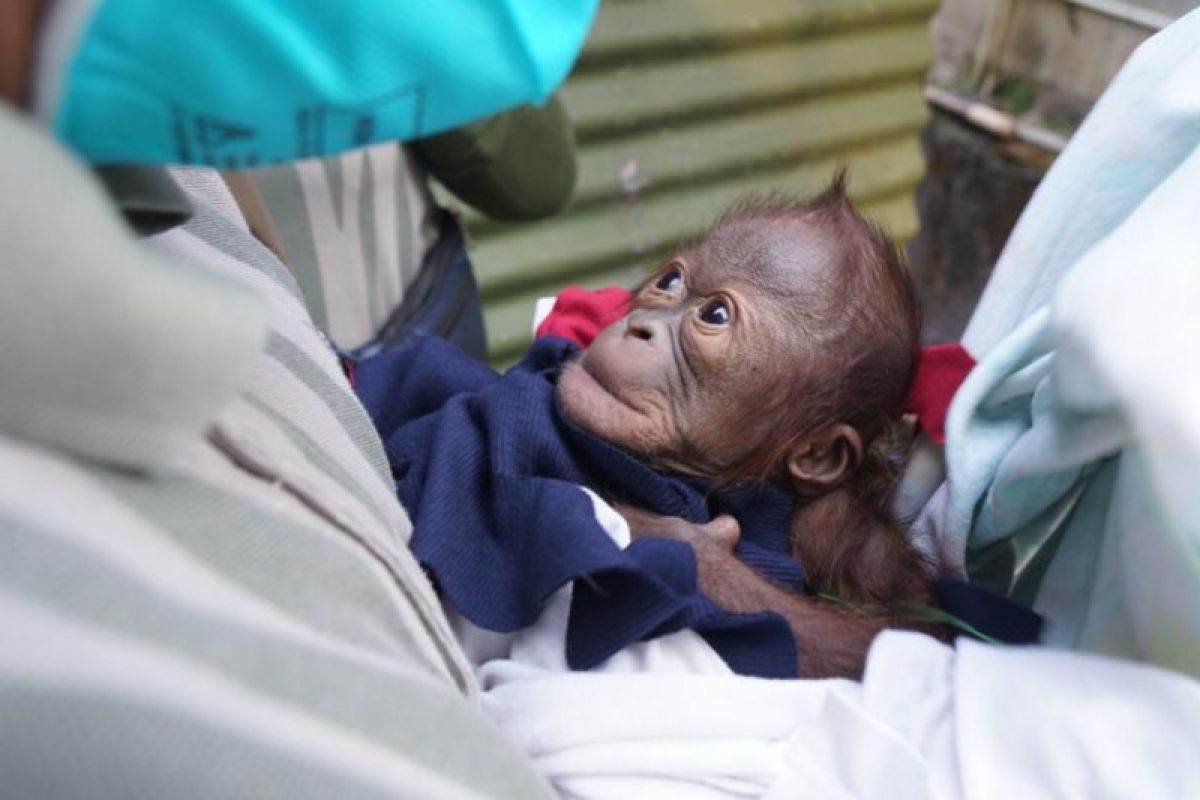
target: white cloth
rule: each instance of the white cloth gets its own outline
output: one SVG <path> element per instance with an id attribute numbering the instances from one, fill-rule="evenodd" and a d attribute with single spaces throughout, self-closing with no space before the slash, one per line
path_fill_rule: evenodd
<path id="1" fill-rule="evenodd" d="M 564 655 L 570 588 L 552 596 L 536 626 L 509 636 L 484 632 L 458 617 L 455 627 L 477 669 L 485 711 L 532 759 L 564 798 L 683 800 L 722 798 L 1086 798 L 1200 798 L 1200 769 L 1193 753 L 1200 738 L 1200 685 L 1174 673 L 1098 658 L 1031 648 L 1000 648 L 962 641 L 955 650 L 919 634 L 888 632 L 876 639 L 862 684 L 845 680 L 775 681 L 734 675 L 700 637 L 689 631 L 628 647 L 593 672 L 569 672 Z M 620 545 L 629 543 L 628 527 L 614 510 L 590 492 L 598 519 Z"/>

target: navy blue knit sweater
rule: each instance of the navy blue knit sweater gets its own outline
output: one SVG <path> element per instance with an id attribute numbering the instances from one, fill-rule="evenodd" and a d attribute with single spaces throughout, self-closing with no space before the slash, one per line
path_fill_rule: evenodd
<path id="1" fill-rule="evenodd" d="M 792 632 L 783 617 L 769 612 L 746 615 L 726 612 L 698 593 L 694 555 L 685 543 L 651 538 L 636 540 L 622 551 L 598 524 L 583 485 L 603 496 L 665 515 L 706 523 L 719 513 L 731 513 L 742 526 L 737 555 L 761 573 L 800 592 L 804 587 L 802 567 L 789 556 L 788 538 L 793 499 L 768 485 L 713 491 L 702 482 L 657 472 L 620 449 L 582 430 L 562 414 L 555 401 L 554 382 L 563 363 L 578 352 L 577 346 L 560 339 L 539 339 L 518 366 L 501 376 L 442 341 L 431 338 L 363 360 L 356 366 L 356 387 L 382 437 L 399 496 L 414 521 L 412 549 L 454 608 L 480 627 L 509 633 L 535 623 L 546 598 L 575 579 L 566 646 L 567 663 L 574 669 L 590 669 L 629 644 L 688 628 L 697 631 L 736 673 L 765 677 L 796 677 L 798 658 Z M 959 613 L 984 630 L 1015 641 L 1036 638 L 1028 612 L 959 584 L 948 588 Z"/>

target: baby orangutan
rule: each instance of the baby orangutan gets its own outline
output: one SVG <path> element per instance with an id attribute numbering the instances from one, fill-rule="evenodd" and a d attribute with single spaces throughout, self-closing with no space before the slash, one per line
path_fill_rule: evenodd
<path id="1" fill-rule="evenodd" d="M 666 263 L 637 291 L 629 315 L 603 332 L 559 377 L 558 398 L 565 413 L 581 427 L 638 455 L 657 469 L 711 479 L 720 485 L 765 481 L 788 487 L 798 501 L 790 530 L 793 555 L 803 564 L 812 597 L 777 587 L 740 561 L 732 552 L 740 531 L 731 517 L 700 526 L 622 506 L 634 536 L 662 536 L 688 541 L 695 550 L 701 592 L 732 612 L 776 611 L 790 622 L 800 651 L 802 676 L 860 676 L 871 639 L 884 627 L 904 624 L 901 607 L 932 603 L 929 570 L 888 510 L 888 500 L 895 470 L 880 445 L 896 422 L 913 373 L 920 325 L 918 306 L 909 273 L 886 236 L 851 207 L 840 175 L 824 193 L 807 203 L 774 197 L 746 201 L 725 214 L 699 242 Z"/>

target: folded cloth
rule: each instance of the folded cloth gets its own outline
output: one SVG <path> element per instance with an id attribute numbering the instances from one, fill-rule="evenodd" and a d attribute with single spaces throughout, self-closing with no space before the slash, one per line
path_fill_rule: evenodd
<path id="1" fill-rule="evenodd" d="M 1032 648 L 1000 648 L 961 639 L 954 649 L 917 633 L 885 632 L 875 640 L 862 684 L 845 680 L 775 681 L 732 675 L 703 656 L 704 643 L 685 631 L 643 646 L 644 652 L 620 655 L 589 673 L 570 672 L 552 655 L 561 650 L 567 611 L 553 604 L 535 628 L 516 637 L 510 652 L 483 662 L 479 669 L 484 709 L 565 798 L 704 800 L 711 798 L 971 798 L 1048 797 L 1084 800 L 1099 798 L 1168 798 L 1200 796 L 1200 776 L 1192 752 L 1200 734 L 1200 685 L 1170 672 L 1098 658 Z"/>
<path id="2" fill-rule="evenodd" d="M 567 661 L 573 669 L 590 669 L 631 643 L 685 629 L 697 630 L 736 673 L 766 677 L 795 677 L 798 661 L 795 642 L 785 619 L 776 613 L 735 614 L 722 610 L 697 591 L 694 555 L 685 543 L 652 538 L 640 539 L 622 551 L 604 531 L 582 486 L 657 513 L 704 523 L 725 512 L 741 523 L 737 555 L 764 576 L 797 592 L 805 589 L 802 566 L 790 556 L 789 537 L 794 498 L 775 486 L 757 484 L 715 489 L 708 482 L 655 471 L 631 455 L 577 427 L 561 413 L 554 399 L 554 380 L 563 362 L 579 353 L 575 344 L 544 337 L 529 352 L 525 360 L 502 378 L 443 340 L 423 339 L 412 347 L 386 351 L 357 364 L 355 386 L 381 434 L 399 495 L 414 521 L 413 552 L 430 571 L 450 604 L 475 624 L 493 631 L 517 631 L 534 623 L 551 593 L 577 578 L 566 642 Z M 961 584 L 956 592 L 942 593 L 945 608 L 985 633 L 1020 642 L 1036 639 L 1039 623 L 1031 613 L 999 598 L 977 603 L 980 591 Z"/>
<path id="3" fill-rule="evenodd" d="M 1048 643 L 1145 660 L 1200 676 L 1200 510 L 1194 481 L 1200 470 L 1200 374 L 1195 365 L 1200 346 L 1200 273 L 1195 266 L 1200 243 L 1200 12 L 1192 12 L 1139 47 L 1046 176 L 1014 231 L 963 339 L 980 362 L 957 394 L 947 421 L 947 483 L 931 500 L 917 527 L 941 541 L 940 553 L 951 563 L 1034 607 L 1048 618 Z"/>
<path id="4" fill-rule="evenodd" d="M 554 299 L 552 306 L 543 318 L 535 322 L 535 337 L 551 336 L 565 339 L 586 348 L 600 332 L 624 316 L 630 309 L 633 293 L 623 287 L 607 287 L 593 292 L 576 287 L 568 287 L 560 292 Z"/>
<path id="5" fill-rule="evenodd" d="M 1036 648 L 1003 648 L 959 640 L 955 650 L 923 635 L 886 631 L 873 643 L 862 684 L 843 680 L 777 681 L 735 675 L 697 634 L 686 630 L 627 647 L 586 673 L 571 671 L 564 656 L 572 588 L 557 590 L 534 625 L 507 637 L 487 633 L 451 613 L 454 626 L 480 681 L 483 709 L 565 798 L 583 800 L 755 798 L 943 798 L 988 800 L 1013 797 L 1096 798 L 1168 798 L 1200 796 L 1200 774 L 1191 753 L 1200 731 L 1200 684 L 1166 671 Z M 594 493 L 586 492 L 598 522 L 618 547 L 629 546 L 627 523 Z"/>
<path id="6" fill-rule="evenodd" d="M 945 444 L 945 419 L 951 403 L 959 388 L 975 365 L 975 360 L 958 342 L 924 347 L 920 350 L 910 391 L 904 403 L 904 411 L 916 415 L 918 427 L 938 444 Z"/>

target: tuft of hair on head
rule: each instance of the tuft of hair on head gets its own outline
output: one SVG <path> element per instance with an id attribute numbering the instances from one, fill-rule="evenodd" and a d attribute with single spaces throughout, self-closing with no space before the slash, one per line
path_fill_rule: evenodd
<path id="1" fill-rule="evenodd" d="M 827 186 L 815 196 L 805 198 L 778 190 L 753 193 L 740 198 L 718 216 L 711 230 L 718 231 L 731 224 L 749 219 L 770 220 L 793 220 L 818 215 L 829 215 L 837 212 L 850 215 L 850 219 L 857 218 L 861 220 L 847 194 L 847 173 L 845 167 L 838 167 Z"/>
<path id="2" fill-rule="evenodd" d="M 841 165 L 836 168 L 828 186 L 807 203 L 816 209 L 832 208 L 846 206 L 853 210 L 847 191 L 848 174 L 845 166 Z"/>

